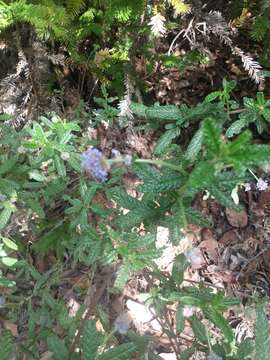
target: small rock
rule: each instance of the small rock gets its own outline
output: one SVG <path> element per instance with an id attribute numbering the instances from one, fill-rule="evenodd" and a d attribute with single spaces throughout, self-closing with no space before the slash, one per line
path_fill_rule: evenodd
<path id="1" fill-rule="evenodd" d="M 236 211 L 232 209 L 227 208 L 225 211 L 228 223 L 232 226 L 238 228 L 243 228 L 247 226 L 248 222 L 248 217 L 247 213 L 245 209 L 243 209 L 239 212 Z"/>

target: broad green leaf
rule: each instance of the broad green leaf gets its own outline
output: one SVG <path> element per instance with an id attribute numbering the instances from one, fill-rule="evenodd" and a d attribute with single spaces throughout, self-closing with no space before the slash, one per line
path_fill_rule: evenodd
<path id="1" fill-rule="evenodd" d="M 18 249 L 18 247 L 16 243 L 8 238 L 2 237 L 1 238 L 1 239 L 5 246 L 12 250 L 17 251 Z"/>
<path id="2" fill-rule="evenodd" d="M 7 257 L 3 257 L 0 259 L 3 264 L 9 267 L 10 267 L 14 266 L 17 262 L 18 260 L 15 258 L 10 257 L 6 256 Z"/>
<path id="3" fill-rule="evenodd" d="M 176 257 L 173 264 L 172 273 L 172 277 L 176 284 L 180 285 L 183 281 L 184 277 L 184 273 L 188 266 L 189 266 L 189 262 L 187 260 L 185 255 L 183 254 L 181 254 L 177 256 Z"/>
<path id="4" fill-rule="evenodd" d="M 130 276 L 130 264 L 128 263 L 124 263 L 120 268 L 117 273 L 116 279 L 114 285 L 114 289 L 118 291 L 122 290 L 128 280 Z"/>
<path id="5" fill-rule="evenodd" d="M 262 113 L 263 117 L 268 121 L 266 122 L 270 122 L 270 109 L 266 108 Z"/>
<path id="6" fill-rule="evenodd" d="M 132 358 L 132 354 L 136 351 L 136 347 L 133 343 L 129 342 L 131 343 L 126 343 L 115 347 L 102 354 L 98 357 L 98 360 L 131 360 Z"/>
<path id="7" fill-rule="evenodd" d="M 232 342 L 234 338 L 234 334 L 231 327 L 228 322 L 223 316 L 221 313 L 210 307 L 204 307 L 203 310 L 203 312 L 207 318 L 215 324 L 222 332 L 225 338 L 228 342 Z"/>
<path id="8" fill-rule="evenodd" d="M 181 110 L 176 106 L 174 105 L 164 105 L 160 106 L 155 106 L 151 107 L 146 110 L 146 115 L 147 119 L 152 120 L 165 121 L 176 120 L 180 121 L 182 116 Z"/>
<path id="9" fill-rule="evenodd" d="M 57 155 L 56 155 L 54 159 L 55 166 L 57 171 L 59 175 L 60 176 L 62 177 L 66 176 L 66 170 L 64 161 Z"/>
<path id="10" fill-rule="evenodd" d="M 188 318 L 188 320 L 190 323 L 195 336 L 198 341 L 205 345 L 208 345 L 208 338 L 206 329 L 203 323 L 194 315 L 192 317 Z"/>
<path id="11" fill-rule="evenodd" d="M 180 131 L 179 128 L 175 128 L 165 131 L 165 132 L 159 139 L 155 147 L 154 152 L 156 155 L 160 155 L 165 152 L 169 145 L 171 145 L 173 139 L 174 139 L 180 135 Z"/>
<path id="12" fill-rule="evenodd" d="M 9 280 L 5 278 L 0 277 L 0 285 L 1 287 L 5 287 L 10 288 L 16 286 L 16 282 L 14 281 Z"/>
<path id="13" fill-rule="evenodd" d="M 29 172 L 29 178 L 39 182 L 46 182 L 47 178 L 46 176 L 37 170 L 33 170 Z"/>
<path id="14" fill-rule="evenodd" d="M 53 359 L 56 360 L 60 360 L 67 359 L 68 357 L 68 350 L 63 340 L 60 340 L 56 335 L 52 335 L 48 337 L 47 342 L 49 350 L 53 352 L 54 356 Z"/>
<path id="15" fill-rule="evenodd" d="M 220 152 L 221 145 L 220 130 L 219 128 L 213 119 L 208 119 L 204 122 L 203 127 L 203 135 L 205 143 L 206 143 L 207 149 L 209 153 L 210 154 L 215 156 L 219 154 Z"/>
<path id="16" fill-rule="evenodd" d="M 82 360 L 86 360 L 91 359 L 89 358 L 95 359 L 97 352 L 102 340 L 102 337 L 97 333 L 96 328 L 96 324 L 94 320 L 87 320 L 85 324 L 82 338 L 81 342 L 82 350 Z"/>
<path id="17" fill-rule="evenodd" d="M 214 92 L 213 92 L 206 96 L 205 101 L 206 102 L 211 102 L 220 96 L 222 93 L 221 91 L 216 91 Z"/>
<path id="18" fill-rule="evenodd" d="M 9 220 L 12 213 L 12 210 L 9 208 L 5 208 L 1 211 L 0 216 L 0 230 L 2 230 L 7 224 Z"/>
<path id="19" fill-rule="evenodd" d="M 185 325 L 185 319 L 183 315 L 183 307 L 182 305 L 178 305 L 176 315 L 176 329 L 177 333 L 181 333 L 184 329 Z"/>
<path id="20" fill-rule="evenodd" d="M 233 123 L 230 126 L 227 130 L 226 132 L 226 136 L 229 138 L 239 134 L 243 128 L 247 126 L 247 125 L 246 121 L 244 117 L 241 118 L 237 120 Z"/>
<path id="21" fill-rule="evenodd" d="M 188 160 L 192 161 L 196 160 L 197 157 L 201 149 L 203 141 L 203 129 L 201 126 L 196 132 L 191 140 L 192 141 L 190 141 L 185 153 L 185 158 Z"/>
<path id="22" fill-rule="evenodd" d="M 182 177 L 177 174 L 173 175 L 172 174 L 168 177 L 166 176 L 162 177 L 162 176 L 155 178 L 145 180 L 143 184 L 138 187 L 139 191 L 140 191 L 144 193 L 151 192 L 156 193 L 165 192 L 179 188 L 181 184 L 181 178 Z"/>

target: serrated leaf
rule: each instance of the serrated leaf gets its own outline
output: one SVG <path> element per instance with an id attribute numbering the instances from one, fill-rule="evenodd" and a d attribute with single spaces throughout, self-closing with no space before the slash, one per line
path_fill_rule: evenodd
<path id="1" fill-rule="evenodd" d="M 53 359 L 56 360 L 60 360 L 67 359 L 68 357 L 68 351 L 66 346 L 63 340 L 60 340 L 56 335 L 52 335 L 48 337 L 47 342 L 49 350 L 53 352 L 54 356 Z"/>
<path id="2" fill-rule="evenodd" d="M 190 141 L 185 153 L 185 157 L 187 160 L 194 161 L 199 153 L 201 149 L 203 141 L 203 129 L 201 128 L 199 128 L 196 132 L 191 140 L 192 141 Z"/>
<path id="3" fill-rule="evenodd" d="M 218 155 L 220 152 L 221 143 L 220 134 L 220 130 L 216 123 L 215 123 L 213 119 L 208 119 L 204 122 L 203 127 L 203 135 L 204 141 L 207 146 L 207 149 L 210 155 Z"/>
<path id="4" fill-rule="evenodd" d="M 146 117 L 146 111 L 148 108 L 148 107 L 140 103 L 131 103 L 130 107 L 132 111 L 132 113 L 140 117 Z"/>
<path id="5" fill-rule="evenodd" d="M 246 121 L 244 117 L 241 118 L 237 120 L 233 123 L 230 126 L 227 130 L 226 132 L 226 136 L 229 138 L 235 136 L 233 135 L 238 135 L 245 126 L 246 128 Z"/>
<path id="6" fill-rule="evenodd" d="M 154 150 L 154 154 L 159 155 L 160 155 L 165 152 L 169 145 L 171 145 L 173 139 L 174 139 L 180 135 L 180 130 L 179 128 L 175 128 L 173 129 L 167 130 L 159 139 L 156 145 Z"/>
<path id="7" fill-rule="evenodd" d="M 194 315 L 193 316 L 188 319 L 188 320 L 190 323 L 195 336 L 198 341 L 205 345 L 208 345 L 208 338 L 206 329 L 203 323 Z"/>
<path id="8" fill-rule="evenodd" d="M 266 122 L 270 122 L 270 109 L 266 108 L 262 113 L 263 117 L 268 121 Z"/>
<path id="9" fill-rule="evenodd" d="M 114 285 L 114 289 L 118 291 L 122 290 L 124 287 L 130 276 L 130 264 L 128 263 L 123 263 L 119 270 L 118 270 L 116 278 Z"/>
<path id="10" fill-rule="evenodd" d="M 234 338 L 234 334 L 231 327 L 228 322 L 223 316 L 220 312 L 216 311 L 216 310 L 209 307 L 205 308 L 203 308 L 203 312 L 207 318 L 215 324 L 222 332 L 225 338 L 228 342 L 232 342 Z"/>
<path id="11" fill-rule="evenodd" d="M 64 162 L 60 157 L 56 155 L 54 158 L 54 163 L 57 171 L 59 175 L 60 176 L 62 177 L 66 176 L 66 170 Z"/>
<path id="12" fill-rule="evenodd" d="M 173 264 L 172 273 L 172 277 L 176 284 L 180 285 L 183 281 L 184 277 L 184 273 L 187 268 L 189 265 L 189 263 L 184 254 L 178 254 L 180 255 L 176 256 Z"/>
<path id="13" fill-rule="evenodd" d="M 253 353 L 254 349 L 254 341 L 250 339 L 246 338 L 248 339 L 243 340 L 239 346 L 237 353 L 237 360 L 246 360 L 250 359 L 250 355 Z"/>
<path id="14" fill-rule="evenodd" d="M 183 307 L 184 306 L 178 305 L 176 315 L 176 329 L 177 333 L 181 333 L 184 329 L 185 325 L 185 319 L 183 315 Z"/>
<path id="15" fill-rule="evenodd" d="M 162 177 L 162 176 L 155 178 L 145 180 L 144 184 L 143 184 L 138 187 L 139 191 L 144 193 L 151 192 L 156 193 L 165 192 L 179 188 L 181 184 L 181 177 L 178 175 L 171 176 L 169 177 Z"/>
<path id="16" fill-rule="evenodd" d="M 91 357 L 93 359 L 95 359 L 98 349 L 101 343 L 102 337 L 97 333 L 96 328 L 96 324 L 94 320 L 87 320 L 85 323 L 83 334 L 81 342 L 82 350 L 82 358 L 83 360 L 87 360 Z"/>
<path id="17" fill-rule="evenodd" d="M 9 220 L 12 213 L 12 210 L 9 208 L 5 208 L 1 211 L 0 216 L 0 230 L 2 230 L 7 224 Z"/>
<path id="18" fill-rule="evenodd" d="M 132 355 L 136 350 L 136 346 L 133 343 L 129 342 L 131 343 L 127 343 L 114 347 L 116 348 L 111 349 L 106 352 L 102 354 L 98 357 L 98 360 L 130 360 Z"/>
<path id="19" fill-rule="evenodd" d="M 216 91 L 214 92 L 213 92 L 207 95 L 205 99 L 205 102 L 211 102 L 220 96 L 223 93 L 220 91 Z"/>
<path id="20" fill-rule="evenodd" d="M 15 156 L 4 160 L 3 159 L 3 163 L 0 166 L 0 175 L 2 175 L 2 176 L 7 173 L 11 171 L 16 164 L 19 157 Z"/>
<path id="21" fill-rule="evenodd" d="M 257 317 L 256 321 L 255 340 L 255 360 L 267 360 L 269 359 L 270 349 L 270 336 L 268 326 L 268 321 L 267 316 L 266 316 L 264 311 L 263 304 L 259 303 L 256 308 L 256 313 Z"/>
<path id="22" fill-rule="evenodd" d="M 0 359 L 3 360 L 10 360 L 12 357 L 12 351 L 14 347 L 13 345 L 12 336 L 10 332 L 8 331 L 3 331 L 1 332 L 0 341 Z"/>
<path id="23" fill-rule="evenodd" d="M 167 121 L 174 120 L 176 121 L 180 121 L 182 117 L 181 115 L 182 115 L 181 111 L 177 106 L 173 105 L 162 105 L 160 106 L 154 106 L 147 109 L 145 113 L 146 113 L 146 118 L 150 120 Z"/>

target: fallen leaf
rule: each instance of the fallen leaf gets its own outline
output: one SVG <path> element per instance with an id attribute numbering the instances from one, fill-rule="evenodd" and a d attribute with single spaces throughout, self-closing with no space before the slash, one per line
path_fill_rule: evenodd
<path id="1" fill-rule="evenodd" d="M 243 228 L 247 226 L 248 222 L 248 217 L 247 213 L 245 209 L 243 209 L 239 212 L 236 211 L 232 209 L 226 208 L 225 212 L 226 214 L 227 220 L 228 222 L 231 226 L 239 228 Z"/>
<path id="2" fill-rule="evenodd" d="M 10 331 L 14 337 L 17 337 L 18 335 L 17 325 L 12 323 L 10 323 L 6 321 L 4 323 L 4 327 L 5 329 Z"/>
<path id="3" fill-rule="evenodd" d="M 207 240 L 202 241 L 199 245 L 200 248 L 204 249 L 207 253 L 212 259 L 212 260 L 216 261 L 218 258 L 218 243 L 214 238 L 210 238 Z"/>
<path id="4" fill-rule="evenodd" d="M 238 238 L 236 233 L 235 230 L 228 230 L 230 231 L 226 231 L 221 237 L 218 242 L 223 245 L 226 246 L 230 246 L 236 244 L 238 242 Z"/>

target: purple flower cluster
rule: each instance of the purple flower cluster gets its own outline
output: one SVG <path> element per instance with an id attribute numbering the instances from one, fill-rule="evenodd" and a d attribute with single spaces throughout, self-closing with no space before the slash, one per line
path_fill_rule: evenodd
<path id="1" fill-rule="evenodd" d="M 106 160 L 101 151 L 96 148 L 90 148 L 83 152 L 82 155 L 82 166 L 85 171 L 90 175 L 94 177 L 97 181 L 104 182 L 107 180 L 108 176 L 108 172 L 106 168 Z"/>

